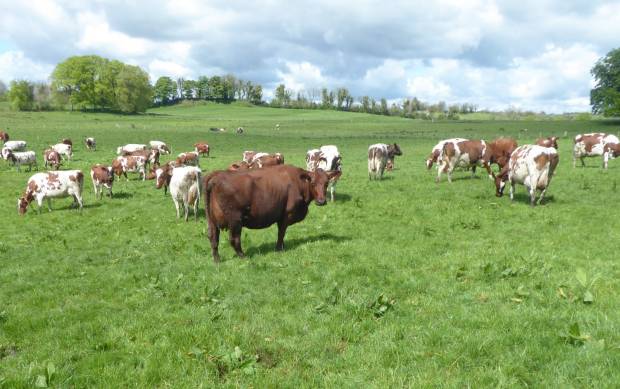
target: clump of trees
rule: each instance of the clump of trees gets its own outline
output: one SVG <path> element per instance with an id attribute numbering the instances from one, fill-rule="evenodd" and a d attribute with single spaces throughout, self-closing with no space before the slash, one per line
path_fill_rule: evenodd
<path id="1" fill-rule="evenodd" d="M 607 117 L 611 116 L 620 117 L 620 49 L 613 49 L 606 56 L 598 60 L 590 72 L 594 77 L 596 82 L 595 87 L 591 90 L 590 97 L 593 114 L 602 114 Z"/>
<path id="2" fill-rule="evenodd" d="M 154 105 L 167 105 L 176 103 L 185 100 L 201 100 L 212 101 L 222 103 L 229 103 L 235 101 L 246 101 L 252 104 L 262 104 L 262 95 L 263 91 L 261 85 L 239 79 L 232 75 L 228 75 L 222 76 L 216 75 L 211 77 L 205 76 L 201 76 L 196 80 L 192 80 L 181 78 L 174 80 L 170 77 L 166 76 L 160 77 L 156 82 L 154 88 Z"/>

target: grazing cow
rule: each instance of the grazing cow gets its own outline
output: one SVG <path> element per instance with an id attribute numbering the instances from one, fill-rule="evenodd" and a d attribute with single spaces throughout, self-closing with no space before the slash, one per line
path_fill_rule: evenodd
<path id="1" fill-rule="evenodd" d="M 368 153 L 368 171 L 369 179 L 381 179 L 382 177 L 387 163 L 388 153 L 387 145 L 381 143 L 369 146 Z"/>
<path id="2" fill-rule="evenodd" d="M 574 138 L 573 161 L 573 167 L 576 167 L 576 160 L 579 158 L 583 167 L 585 167 L 584 157 L 603 156 L 603 159 L 605 158 L 604 153 L 604 148 L 607 143 L 613 143 L 618 144 L 620 141 L 615 135 L 602 133 L 590 133 L 586 134 L 579 134 Z M 603 166 L 605 166 L 605 162 L 603 161 Z"/>
<path id="3" fill-rule="evenodd" d="M 450 139 L 442 140 L 434 146 L 431 152 L 426 160 L 426 166 L 429 170 L 432 168 L 433 164 L 437 162 L 443 148 L 444 144 L 449 142 L 454 143 L 469 140 L 464 138 L 452 138 Z"/>
<path id="4" fill-rule="evenodd" d="M 127 180 L 128 180 L 127 172 L 135 172 L 139 173 L 144 182 L 146 179 L 146 170 L 145 172 L 146 159 L 142 156 L 119 156 L 114 159 L 112 163 L 112 168 L 114 172 L 120 180 L 121 175 L 124 175 Z"/>
<path id="5" fill-rule="evenodd" d="M 13 151 L 22 151 L 26 150 L 27 142 L 17 140 L 19 141 L 8 141 L 4 142 L 3 149 L 7 149 Z"/>
<path id="6" fill-rule="evenodd" d="M 438 167 L 438 174 L 435 182 L 440 182 L 441 174 L 447 173 L 449 182 L 452 182 L 452 171 L 458 166 L 472 167 L 472 174 L 475 174 L 475 165 L 482 165 L 488 172 L 489 178 L 493 179 L 493 175 L 490 168 L 488 161 L 486 160 L 489 156 L 487 143 L 483 140 L 469 140 L 457 142 L 445 142 L 439 159 L 440 163 Z"/>
<path id="7" fill-rule="evenodd" d="M 93 183 L 95 194 L 95 198 L 102 199 L 103 195 L 103 188 L 107 188 L 108 190 L 109 197 L 112 198 L 112 188 L 114 180 L 114 172 L 112 166 L 108 166 L 97 164 L 91 167 L 91 178 Z"/>
<path id="8" fill-rule="evenodd" d="M 170 154 L 170 149 L 166 143 L 161 141 L 153 140 L 148 142 L 151 149 L 157 149 L 162 154 Z"/>
<path id="9" fill-rule="evenodd" d="M 172 175 L 172 171 L 174 167 L 174 162 L 171 161 L 155 170 L 155 185 L 157 189 L 164 188 L 164 195 L 166 195 L 169 187 Z"/>
<path id="10" fill-rule="evenodd" d="M 40 214 L 43 200 L 47 198 L 48 210 L 51 211 L 51 198 L 74 197 L 74 204 L 78 205 L 81 212 L 83 205 L 82 199 L 83 179 L 83 173 L 79 170 L 71 170 L 67 171 L 63 171 L 40 173 L 35 174 L 29 178 L 25 192 L 17 201 L 19 215 L 25 214 L 30 203 L 36 199 L 38 206 L 38 211 Z"/>
<path id="11" fill-rule="evenodd" d="M 498 165 L 500 171 L 508 162 L 512 153 L 518 146 L 516 140 L 509 138 L 505 138 L 501 137 L 487 144 L 486 153 L 484 160 L 490 165 L 494 163 Z M 473 166 L 474 172 L 476 166 Z"/>
<path id="12" fill-rule="evenodd" d="M 205 211 L 208 223 L 208 235 L 210 240 L 214 261 L 219 263 L 220 259 L 218 248 L 220 229 L 229 229 L 230 242 L 239 258 L 245 256 L 241 246 L 241 235 L 242 227 L 253 229 L 267 228 L 274 223 L 278 223 L 278 237 L 275 250 L 283 250 L 283 242 L 287 227 L 304 219 L 307 214 L 309 205 L 313 200 L 320 206 L 326 203 L 325 194 L 329 179 L 329 175 L 320 169 L 310 172 L 288 165 L 280 165 L 267 169 L 260 169 L 238 172 L 216 171 L 207 176 L 204 181 Z"/>
<path id="13" fill-rule="evenodd" d="M 251 163 L 256 159 L 270 154 L 263 152 L 248 151 L 244 151 L 242 160 L 248 163 Z"/>
<path id="14" fill-rule="evenodd" d="M 505 187 L 506 181 L 510 182 L 510 199 L 514 200 L 514 188 L 516 183 L 522 184 L 527 188 L 530 195 L 530 204 L 535 207 L 536 201 L 536 191 L 540 189 L 541 193 L 538 202 L 539 206 L 540 205 L 559 161 L 559 157 L 555 148 L 550 148 L 537 145 L 524 145 L 517 148 L 512 154 L 509 162 L 495 178 L 496 192 L 496 196 L 501 197 Z"/>
<path id="15" fill-rule="evenodd" d="M 184 209 L 185 221 L 188 221 L 189 210 L 190 204 L 193 208 L 195 217 L 198 221 L 198 205 L 200 194 L 201 172 L 200 168 L 192 166 L 185 166 L 183 167 L 176 167 L 172 169 L 169 184 L 170 191 L 177 213 L 177 218 L 180 218 L 180 205 L 182 204 Z"/>
<path id="16" fill-rule="evenodd" d="M 342 159 L 339 153 L 337 146 L 331 145 L 325 145 L 317 149 L 308 150 L 306 157 L 306 162 L 307 170 L 312 171 L 319 169 L 321 169 L 330 175 L 328 189 L 330 192 L 330 196 L 332 203 L 334 200 L 335 187 L 342 174 Z"/>
<path id="17" fill-rule="evenodd" d="M 9 139 L 9 134 L 7 132 L 1 131 L 0 132 L 0 140 L 4 143 L 8 141 Z"/>
<path id="18" fill-rule="evenodd" d="M 274 166 L 284 164 L 284 159 L 283 155 L 279 153 L 272 154 L 267 154 L 259 156 L 255 156 L 250 164 L 250 168 L 260 168 Z"/>
<path id="19" fill-rule="evenodd" d="M 72 146 L 72 144 L 73 144 L 71 139 L 67 138 L 63 138 L 60 143 Z"/>
<path id="20" fill-rule="evenodd" d="M 552 147 L 556 149 L 557 151 L 558 147 L 557 141 L 559 138 L 555 136 L 551 136 L 553 137 L 543 138 L 539 138 L 537 139 L 535 144 L 544 147 Z"/>
<path id="21" fill-rule="evenodd" d="M 46 169 L 49 165 L 50 166 L 56 170 L 58 170 L 60 166 L 61 162 L 61 158 L 60 154 L 56 151 L 52 149 L 46 149 L 44 152 L 44 159 L 45 167 Z"/>
<path id="22" fill-rule="evenodd" d="M 227 170 L 228 171 L 232 171 L 247 170 L 251 168 L 251 165 L 245 161 L 238 161 L 231 164 L 230 164 Z"/>
<path id="23" fill-rule="evenodd" d="M 243 134 L 244 132 L 244 128 L 242 127 L 238 127 L 236 131 L 237 134 Z"/>
<path id="24" fill-rule="evenodd" d="M 608 162 L 610 159 L 614 159 L 620 156 L 620 144 L 618 143 L 613 143 L 609 142 L 611 143 L 606 143 L 603 150 L 603 165 L 604 169 L 608 169 Z"/>
<path id="25" fill-rule="evenodd" d="M 91 137 L 88 137 L 84 139 L 84 141 L 85 145 L 88 150 L 96 150 L 96 142 L 95 138 Z"/>
<path id="26" fill-rule="evenodd" d="M 147 146 L 144 144 L 126 144 L 126 145 L 118 147 L 117 150 L 117 155 L 123 155 L 123 153 L 128 153 L 141 150 L 146 150 Z"/>
<path id="27" fill-rule="evenodd" d="M 131 152 L 123 152 L 121 156 L 140 156 L 145 158 L 147 167 L 150 163 L 154 165 L 160 163 L 160 153 L 159 149 L 154 148 L 149 150 L 139 150 Z"/>
<path id="28" fill-rule="evenodd" d="M 6 154 L 6 159 L 12 162 L 16 166 L 18 171 L 21 172 L 21 165 L 28 165 L 28 171 L 32 171 L 32 166 L 36 167 L 38 171 L 38 169 L 35 151 L 14 152 L 9 149 Z"/>
<path id="29" fill-rule="evenodd" d="M 204 155 L 209 156 L 210 148 L 210 146 L 205 142 L 198 142 L 200 143 L 195 143 L 194 146 L 195 147 L 194 151 L 202 155 Z"/>
<path id="30" fill-rule="evenodd" d="M 402 152 L 398 144 L 394 143 L 393 145 L 388 145 L 388 159 L 386 163 L 386 169 L 389 171 L 393 170 L 394 164 L 395 156 L 402 156 Z"/>
<path id="31" fill-rule="evenodd" d="M 182 153 L 179 154 L 177 160 L 176 158 L 175 164 L 176 166 L 187 165 L 200 167 L 199 160 L 200 153 L 193 151 L 192 152 L 188 152 Z"/>
<path id="32" fill-rule="evenodd" d="M 49 147 L 57 152 L 62 156 L 64 156 L 67 160 L 71 160 L 72 158 L 72 146 L 68 144 L 60 143 L 59 143 Z"/>

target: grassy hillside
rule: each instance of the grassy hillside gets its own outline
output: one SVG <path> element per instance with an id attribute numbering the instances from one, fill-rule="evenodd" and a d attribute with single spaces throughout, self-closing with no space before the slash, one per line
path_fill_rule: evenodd
<path id="1" fill-rule="evenodd" d="M 336 143 L 343 154 L 343 176 L 337 188 L 337 201 L 320 208 L 313 205 L 305 221 L 288 229 L 283 253 L 275 253 L 276 228 L 243 231 L 242 243 L 249 260 L 235 259 L 223 233 L 220 246 L 223 263 L 213 264 L 204 221 L 177 222 L 172 201 L 154 188 L 153 181 L 115 181 L 115 198 L 95 201 L 90 179 L 85 184 L 85 209 L 81 215 L 69 207 L 70 199 L 53 201 L 54 212 L 30 210 L 24 218 L 17 215 L 16 201 L 30 176 L 0 163 L 0 386 L 31 387 L 37 383 L 63 387 L 212 387 L 216 385 L 268 387 L 459 386 L 614 387 L 620 380 L 620 274 L 616 252 L 620 237 L 617 184 L 620 179 L 620 161 L 611 161 L 609 171 L 600 170 L 600 160 L 588 159 L 588 167 L 573 169 L 570 153 L 574 133 L 590 131 L 618 132 L 618 126 L 608 122 L 428 122 L 351 113 L 211 105 L 160 108 L 139 116 L 58 112 L 48 113 L 0 112 L 0 128 L 7 129 L 13 139 L 24 139 L 36 152 L 66 136 L 76 141 L 75 160 L 62 167 L 87 170 L 94 162 L 110 163 L 117 145 L 159 139 L 168 142 L 174 153 L 189 150 L 194 142 L 205 139 L 213 146 L 212 157 L 201 160 L 203 170 L 222 169 L 248 149 L 283 152 L 287 163 L 303 166 L 306 149 Z M 428 172 L 422 162 L 437 140 L 455 136 L 490 139 L 499 136 L 514 136 L 521 143 L 552 134 L 560 136 L 560 164 L 543 206 L 530 209 L 523 187 L 517 188 L 517 201 L 495 197 L 492 183 L 486 176 L 457 171 L 454 182 L 434 184 L 435 170 Z M 398 142 L 405 154 L 396 160 L 397 169 L 380 182 L 367 181 L 366 148 L 375 142 Z M 99 150 L 90 153 L 78 142 L 86 136 L 96 136 Z M 209 127 L 226 127 L 226 133 L 212 133 Z M 233 134 L 238 125 L 246 129 L 243 135 Z"/>

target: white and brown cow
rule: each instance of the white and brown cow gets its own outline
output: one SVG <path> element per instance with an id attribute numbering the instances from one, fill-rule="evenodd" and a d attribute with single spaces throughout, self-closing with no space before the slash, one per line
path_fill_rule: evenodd
<path id="1" fill-rule="evenodd" d="M 605 144 L 603 151 L 603 165 L 604 169 L 608 169 L 608 162 L 610 159 L 614 159 L 620 156 L 620 143 L 614 143 L 610 142 Z"/>
<path id="2" fill-rule="evenodd" d="M 162 154 L 170 154 L 170 149 L 166 143 L 161 141 L 156 140 L 152 140 L 148 142 L 151 149 L 153 149 L 160 150 L 158 151 Z"/>
<path id="3" fill-rule="evenodd" d="M 173 161 L 171 161 L 155 169 L 155 185 L 157 189 L 164 188 L 164 195 L 166 195 L 169 187 L 173 169 L 175 164 Z"/>
<path id="4" fill-rule="evenodd" d="M 533 206 L 541 203 L 552 178 L 559 161 L 559 157 L 556 149 L 537 145 L 524 145 L 517 148 L 512 154 L 509 162 L 495 178 L 496 190 L 496 196 L 502 197 L 506 182 L 510 182 L 510 199 L 514 200 L 514 188 L 517 183 L 522 184 L 526 187 L 530 195 L 530 204 Z M 541 191 L 538 202 L 536 202 L 537 189 Z"/>
<path id="5" fill-rule="evenodd" d="M 490 168 L 488 158 L 489 158 L 488 145 L 484 140 L 467 140 L 456 142 L 445 142 L 439 157 L 438 176 L 437 174 L 436 182 L 440 181 L 442 173 L 447 173 L 448 181 L 452 182 L 452 172 L 457 166 L 468 167 L 472 167 L 472 174 L 475 174 L 475 167 L 479 165 L 485 168 L 488 172 L 489 178 L 493 179 L 493 175 Z"/>
<path id="6" fill-rule="evenodd" d="M 60 143 L 72 146 L 73 144 L 71 139 L 69 138 L 63 138 L 60 142 Z"/>
<path id="7" fill-rule="evenodd" d="M 123 174 L 128 181 L 127 172 L 135 172 L 139 173 L 144 182 L 146 179 L 146 171 L 145 167 L 146 163 L 146 159 L 142 156 L 119 156 L 113 160 L 112 165 L 113 172 L 120 178 Z"/>
<path id="8" fill-rule="evenodd" d="M 334 201 L 335 187 L 342 174 L 342 158 L 336 145 L 325 145 L 317 149 L 308 150 L 306 157 L 306 162 L 307 170 L 315 172 L 318 168 L 324 170 L 329 176 L 329 182 L 328 187 L 330 194 L 331 201 Z"/>
<path id="9" fill-rule="evenodd" d="M 185 221 L 188 221 L 190 204 L 193 208 L 195 219 L 198 220 L 198 206 L 200 195 L 201 172 L 200 168 L 192 166 L 185 166 L 183 167 L 176 167 L 172 169 L 170 181 L 170 191 L 176 210 L 177 218 L 180 218 L 180 207 L 182 203 L 184 211 L 184 217 Z"/>
<path id="10" fill-rule="evenodd" d="M 210 151 L 210 147 L 208 143 L 206 142 L 200 142 L 194 144 L 194 151 L 202 155 L 210 156 L 209 155 Z"/>
<path id="11" fill-rule="evenodd" d="M 581 164 L 585 167 L 584 157 L 602 156 L 605 158 L 604 153 L 605 144 L 612 143 L 618 144 L 620 141 L 617 136 L 611 134 L 599 133 L 590 133 L 586 134 L 579 134 L 574 138 L 573 159 L 573 167 L 576 167 L 576 161 L 579 157 Z M 606 166 L 605 161 L 603 161 L 603 166 Z"/>
<path id="12" fill-rule="evenodd" d="M 112 198 L 112 188 L 114 180 L 114 172 L 112 166 L 108 166 L 97 164 L 93 166 L 92 165 L 90 173 L 95 193 L 95 198 L 102 199 L 103 195 L 103 188 L 106 188 L 108 191 L 109 197 Z"/>
<path id="13" fill-rule="evenodd" d="M 368 151 L 368 171 L 369 179 L 381 179 L 383 175 L 387 163 L 388 157 L 388 144 L 378 143 L 380 144 L 374 144 L 369 146 Z"/>
<path id="14" fill-rule="evenodd" d="M 41 212 L 41 207 L 44 200 L 47 199 L 48 206 L 48 210 L 51 211 L 51 198 L 55 198 L 74 197 L 74 204 L 78 205 L 80 212 L 83 206 L 82 196 L 84 174 L 79 170 L 70 170 L 68 171 L 62 171 L 38 173 L 30 177 L 25 192 L 17 201 L 18 213 L 21 215 L 25 214 L 30 203 L 36 200 L 39 213 Z"/>
<path id="15" fill-rule="evenodd" d="M 194 151 L 189 151 L 191 152 L 180 153 L 177 158 L 175 162 L 175 166 L 187 165 L 200 167 L 200 155 L 198 152 Z"/>
<path id="16" fill-rule="evenodd" d="M 61 162 L 61 158 L 60 154 L 56 151 L 52 149 L 48 149 L 44 150 L 44 164 L 46 169 L 49 165 L 50 166 L 56 170 L 58 170 L 60 166 Z"/>
<path id="17" fill-rule="evenodd" d="M 255 155 L 250 164 L 250 168 L 254 169 L 256 168 L 260 168 L 274 166 L 284 164 L 284 156 L 280 153 L 271 154 L 259 153 L 262 155 Z"/>
<path id="18" fill-rule="evenodd" d="M 556 149 L 557 150 L 558 149 L 558 145 L 557 140 L 560 139 L 556 136 L 550 136 L 552 137 L 543 138 L 539 138 L 537 139 L 535 144 L 540 146 L 547 147 L 552 147 Z"/>
<path id="19" fill-rule="evenodd" d="M 72 149 L 72 145 L 67 144 L 63 143 L 59 143 L 52 146 L 50 146 L 50 148 L 57 152 L 62 156 L 64 156 L 67 160 L 71 160 L 73 154 Z"/>
<path id="20" fill-rule="evenodd" d="M 6 141 L 3 146 L 2 151 L 2 155 L 5 160 L 7 158 L 3 155 L 5 154 L 5 150 L 18 151 L 23 151 L 25 150 L 27 146 L 27 141 L 15 140 L 13 141 Z"/>
<path id="21" fill-rule="evenodd" d="M 149 150 L 140 150 L 129 152 L 124 151 L 121 156 L 140 156 L 145 158 L 146 164 L 148 168 L 149 164 L 158 165 L 160 162 L 160 153 L 159 149 L 154 148 Z"/>
<path id="22" fill-rule="evenodd" d="M 96 141 L 94 137 L 86 137 L 84 140 L 85 145 L 88 150 L 96 150 Z"/>
<path id="23" fill-rule="evenodd" d="M 248 151 L 244 151 L 243 154 L 242 160 L 246 162 L 251 164 L 255 160 L 264 156 L 266 156 L 270 154 L 265 152 Z"/>
<path id="24" fill-rule="evenodd" d="M 123 155 L 123 153 L 128 153 L 141 150 L 146 150 L 147 146 L 144 144 L 126 144 L 126 145 L 118 147 L 117 150 L 117 155 Z"/>
<path id="25" fill-rule="evenodd" d="M 33 166 L 38 169 L 35 151 L 15 152 L 11 150 L 7 150 L 6 155 L 6 159 L 12 162 L 14 166 L 16 166 L 18 171 L 21 171 L 21 165 L 28 165 L 28 171 L 31 171 Z"/>
<path id="26" fill-rule="evenodd" d="M 445 143 L 449 142 L 454 143 L 469 140 L 464 138 L 450 138 L 452 139 L 447 139 L 439 141 L 433 148 L 426 160 L 426 166 L 429 170 L 432 168 L 433 164 L 437 162 L 442 150 Z"/>

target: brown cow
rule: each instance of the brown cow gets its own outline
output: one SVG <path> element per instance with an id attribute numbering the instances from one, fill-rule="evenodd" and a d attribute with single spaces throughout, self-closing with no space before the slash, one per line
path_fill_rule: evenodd
<path id="1" fill-rule="evenodd" d="M 229 166 L 227 170 L 230 171 L 248 170 L 249 169 L 251 168 L 251 165 L 245 161 L 236 161 L 238 162 L 234 162 L 230 165 Z"/>
<path id="2" fill-rule="evenodd" d="M 199 160 L 199 155 L 201 155 L 197 152 L 193 151 L 192 152 L 180 153 L 177 158 L 175 162 L 176 167 L 177 166 L 188 165 L 200 167 Z"/>
<path id="3" fill-rule="evenodd" d="M 166 195 L 169 187 L 172 176 L 172 171 L 174 168 L 174 162 L 171 161 L 166 164 L 160 167 L 155 170 L 155 177 L 156 181 L 155 184 L 157 189 L 164 188 L 164 195 Z"/>
<path id="4" fill-rule="evenodd" d="M 274 153 L 276 154 L 263 155 L 259 157 L 254 157 L 250 165 L 250 168 L 260 168 L 272 166 L 280 165 L 284 164 L 284 159 L 283 155 L 279 153 Z"/>
<path id="5" fill-rule="evenodd" d="M 204 155 L 209 156 L 210 150 L 210 146 L 205 142 L 198 142 L 200 143 L 195 143 L 194 146 L 195 147 L 194 151 L 202 155 Z"/>
<path id="6" fill-rule="evenodd" d="M 492 142 L 488 143 L 484 160 L 490 165 L 494 163 L 498 165 L 500 171 L 508 162 L 512 153 L 518 146 L 516 140 L 509 138 L 498 138 Z M 473 166 L 473 170 L 475 171 L 475 166 Z"/>
<path id="7" fill-rule="evenodd" d="M 91 167 L 91 178 L 93 183 L 95 194 L 95 198 L 102 199 L 103 195 L 103 187 L 107 188 L 110 198 L 112 198 L 112 187 L 114 179 L 114 174 L 112 166 L 108 166 L 97 164 Z"/>
<path id="8" fill-rule="evenodd" d="M 537 139 L 535 144 L 544 147 L 552 147 L 556 149 L 557 151 L 558 147 L 557 141 L 559 138 L 555 136 L 551 136 L 553 137 L 543 138 L 539 138 Z"/>
<path id="9" fill-rule="evenodd" d="M 277 251 L 284 250 L 283 242 L 287 227 L 304 219 L 307 214 L 309 204 L 314 200 L 319 207 L 326 203 L 326 193 L 329 177 L 322 169 L 312 172 L 288 165 L 280 165 L 267 169 L 259 169 L 237 172 L 216 171 L 207 176 L 204 180 L 205 211 L 208 223 L 208 235 L 210 240 L 214 261 L 219 263 L 220 259 L 218 248 L 220 229 L 229 229 L 230 243 L 239 257 L 245 256 L 241 246 L 241 235 L 242 227 L 253 229 L 267 228 L 276 222 L 278 225 Z"/>
<path id="10" fill-rule="evenodd" d="M 9 139 L 9 134 L 7 132 L 1 131 L 0 132 L 0 141 L 1 139 L 3 143 L 8 141 Z"/>
<path id="11" fill-rule="evenodd" d="M 44 152 L 44 160 L 45 168 L 49 167 L 47 166 L 51 166 L 56 170 L 58 170 L 61 163 L 61 159 L 60 154 L 56 151 L 52 149 L 46 149 Z"/>

